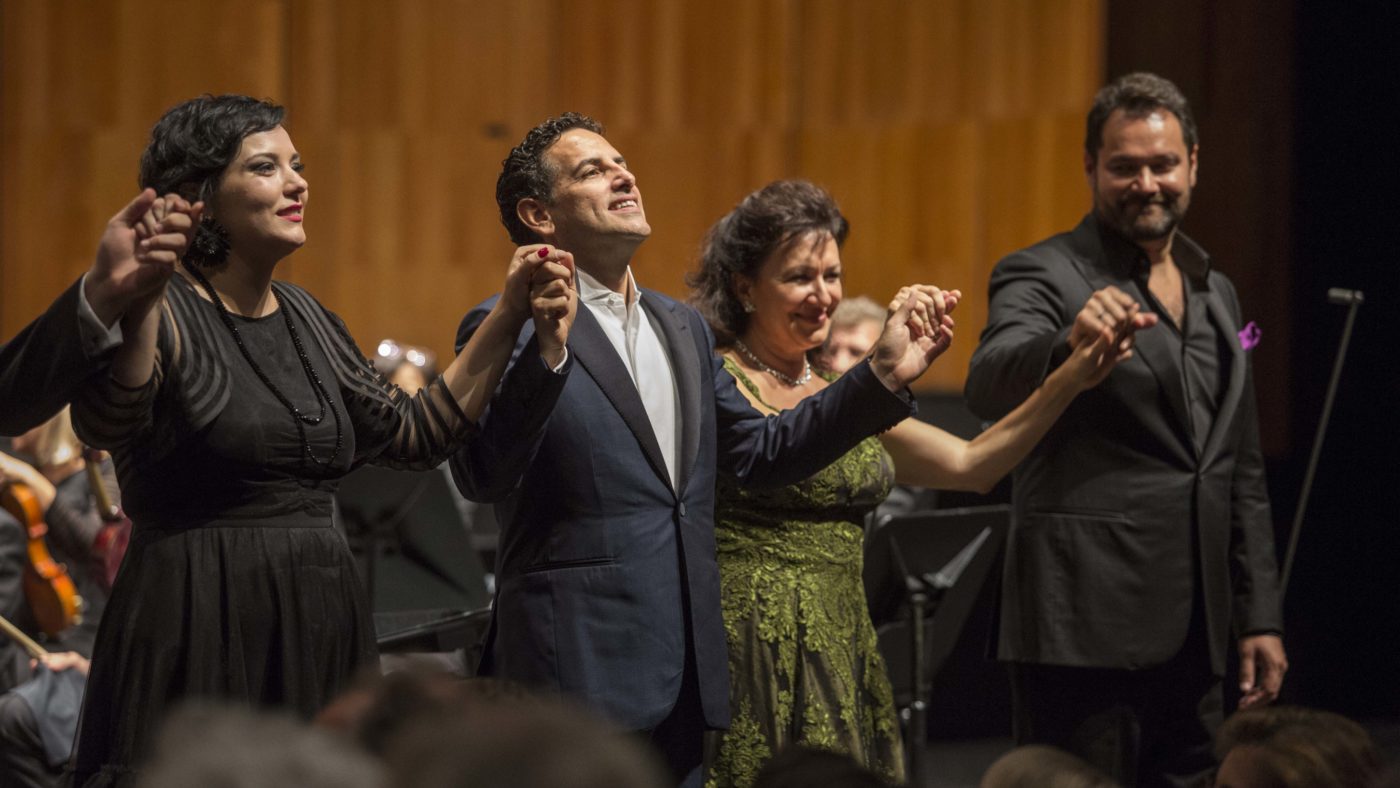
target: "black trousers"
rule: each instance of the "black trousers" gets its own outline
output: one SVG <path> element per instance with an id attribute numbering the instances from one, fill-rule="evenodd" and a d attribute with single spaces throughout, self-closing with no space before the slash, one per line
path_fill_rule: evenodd
<path id="1" fill-rule="evenodd" d="M 1011 665 L 1014 724 L 1017 744 L 1047 744 L 1069 751 L 1093 764 L 1125 786 L 1207 786 L 1216 768 L 1212 740 L 1223 719 L 1222 679 L 1212 672 L 1203 633 L 1193 633 L 1181 651 L 1165 664 L 1137 671 L 1053 666 L 1021 663 Z"/>
<path id="2" fill-rule="evenodd" d="M 0 786 L 19 788 L 56 788 L 62 784 L 62 768 L 50 768 L 47 764 L 43 745 L 36 720 L 27 702 L 13 693 L 0 694 Z"/>

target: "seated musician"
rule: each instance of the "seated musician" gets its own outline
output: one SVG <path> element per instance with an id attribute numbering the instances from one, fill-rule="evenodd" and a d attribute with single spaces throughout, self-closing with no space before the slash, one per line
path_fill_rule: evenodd
<path id="1" fill-rule="evenodd" d="M 21 524 L 12 512 L 0 510 L 0 612 L 51 653 L 42 660 L 51 672 L 74 670 L 85 676 L 94 639 L 110 583 L 101 553 L 116 526 L 108 523 L 100 510 L 82 449 L 65 408 L 50 420 L 14 439 L 9 454 L 0 453 L 0 489 L 19 484 L 32 496 L 47 532 L 38 538 L 27 532 L 29 523 Z M 32 708 L 34 693 L 9 691 L 0 696 L 0 786 L 60 786 L 65 758 L 46 751 L 40 729 L 55 722 L 47 708 Z M 33 671 L 21 646 L 0 633 L 0 691 L 11 690 L 28 679 Z M 27 589 L 22 579 L 31 556 L 30 541 L 36 537 L 67 576 L 53 585 Z M 35 611 L 43 608 L 26 594 L 73 595 L 60 604 L 78 613 L 59 622 Z M 103 461 L 97 474 L 109 491 L 114 489 L 111 461 Z M 56 717 L 72 716 L 76 709 L 55 712 Z"/>

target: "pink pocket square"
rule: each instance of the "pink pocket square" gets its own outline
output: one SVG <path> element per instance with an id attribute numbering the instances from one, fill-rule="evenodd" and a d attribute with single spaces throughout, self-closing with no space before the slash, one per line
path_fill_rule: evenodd
<path id="1" fill-rule="evenodd" d="M 1250 321 L 1238 333 L 1239 340 L 1242 348 L 1245 352 L 1251 350 L 1261 342 L 1262 332 L 1254 321 Z"/>

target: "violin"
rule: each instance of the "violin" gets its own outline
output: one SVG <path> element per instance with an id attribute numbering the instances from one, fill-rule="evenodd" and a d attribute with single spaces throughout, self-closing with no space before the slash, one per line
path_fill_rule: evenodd
<path id="1" fill-rule="evenodd" d="M 64 565 L 54 560 L 48 549 L 45 537 L 48 529 L 38 498 L 28 486 L 20 482 L 10 481 L 0 491 L 0 505 L 25 527 L 27 535 L 26 563 L 22 579 L 26 600 L 41 631 L 52 637 L 81 621 L 82 601 Z"/>

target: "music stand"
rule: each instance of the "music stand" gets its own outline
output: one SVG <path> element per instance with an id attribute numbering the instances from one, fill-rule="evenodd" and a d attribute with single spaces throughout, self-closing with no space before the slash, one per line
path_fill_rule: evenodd
<path id="1" fill-rule="evenodd" d="M 409 645 L 456 640 L 441 634 L 433 640 L 434 626 L 443 631 L 459 629 L 465 615 L 490 607 L 482 562 L 473 548 L 445 473 L 439 470 L 416 472 L 364 466 L 345 477 L 337 494 L 337 503 L 350 545 L 359 560 L 383 650 L 400 650 Z"/>
<path id="2" fill-rule="evenodd" d="M 463 651 L 463 667 L 469 677 L 480 662 L 482 643 L 491 622 L 492 610 L 488 607 L 464 612 L 442 611 L 410 611 L 403 613 L 381 613 L 376 615 L 377 642 L 381 653 L 429 652 Z"/>
<path id="3" fill-rule="evenodd" d="M 924 783 L 924 752 L 927 742 L 927 717 L 932 678 L 947 660 L 989 574 L 997 562 L 1009 528 L 1010 506 L 996 506 L 929 511 L 892 518 L 877 527 L 868 537 L 864 570 L 865 590 L 873 621 L 878 625 L 907 617 L 910 623 L 910 659 L 909 748 L 911 785 Z"/>

